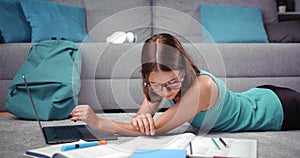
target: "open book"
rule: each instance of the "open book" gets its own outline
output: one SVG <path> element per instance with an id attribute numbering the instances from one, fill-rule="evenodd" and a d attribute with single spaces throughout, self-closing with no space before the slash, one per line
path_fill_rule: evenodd
<path id="1" fill-rule="evenodd" d="M 211 139 L 208 137 L 197 136 L 191 133 L 184 133 L 182 134 L 171 135 L 157 136 L 142 136 L 136 137 L 131 140 L 121 144 L 113 144 L 108 141 L 107 145 L 103 145 L 79 149 L 72 150 L 61 152 L 61 146 L 66 144 L 53 145 L 52 146 L 41 148 L 26 151 L 25 155 L 29 157 L 34 157 L 38 155 L 44 155 L 44 157 L 65 157 L 69 158 L 76 157 L 87 158 L 93 157 L 122 158 L 122 157 L 126 158 L 130 157 L 137 152 L 143 151 L 156 150 L 187 150 L 187 155 L 193 157 L 210 157 L 217 156 L 240 157 L 256 157 L 256 140 L 236 139 L 223 138 L 228 145 L 228 149 L 224 147 L 218 142 L 221 147 L 221 150 L 217 149 L 209 140 Z"/>

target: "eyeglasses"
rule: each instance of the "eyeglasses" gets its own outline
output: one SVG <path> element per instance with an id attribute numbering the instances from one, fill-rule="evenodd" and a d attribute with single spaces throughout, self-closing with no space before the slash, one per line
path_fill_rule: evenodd
<path id="1" fill-rule="evenodd" d="M 164 89 L 162 88 L 165 87 L 169 90 L 173 90 L 180 89 L 183 81 L 184 81 L 184 75 L 186 74 L 183 74 L 182 78 L 179 82 L 178 80 L 176 81 L 172 81 L 168 83 L 161 84 L 157 83 L 153 84 L 154 83 L 144 83 L 144 87 L 145 86 L 150 90 L 151 90 L 155 92 L 160 92 Z"/>

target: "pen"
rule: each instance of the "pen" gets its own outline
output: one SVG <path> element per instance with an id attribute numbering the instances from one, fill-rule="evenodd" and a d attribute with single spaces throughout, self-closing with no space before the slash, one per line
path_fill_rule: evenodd
<path id="1" fill-rule="evenodd" d="M 193 152 L 192 147 L 192 143 L 190 141 L 189 145 L 190 143 L 190 153 L 192 156 Z"/>
<path id="2" fill-rule="evenodd" d="M 92 147 L 93 146 L 104 145 L 106 144 L 106 140 L 99 140 L 101 141 L 96 141 L 86 142 L 75 144 L 64 145 L 61 147 L 61 151 L 65 151 L 77 149 L 82 148 Z"/>
<path id="3" fill-rule="evenodd" d="M 219 138 L 220 142 L 226 147 L 228 147 L 224 140 L 221 138 Z"/>
<path id="4" fill-rule="evenodd" d="M 212 141 L 216 147 L 220 150 L 222 149 L 220 147 L 214 139 L 215 138 L 211 138 Z"/>

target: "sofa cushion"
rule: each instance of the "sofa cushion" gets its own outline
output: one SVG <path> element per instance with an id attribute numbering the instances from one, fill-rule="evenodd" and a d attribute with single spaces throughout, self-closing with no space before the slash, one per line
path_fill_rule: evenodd
<path id="1" fill-rule="evenodd" d="M 0 8 L 1 12 L 0 17 L 0 30 L 2 42 L 8 43 L 13 42 L 29 42 L 31 37 L 31 31 L 29 26 L 23 14 L 20 4 L 17 0 L 1 0 L 0 3 Z"/>
<path id="2" fill-rule="evenodd" d="M 277 10 L 276 4 L 275 0 L 191 0 L 187 1 L 179 0 L 153 0 L 153 34 L 157 34 L 163 32 L 170 33 L 174 35 L 182 42 L 202 42 L 201 21 L 201 15 L 199 9 L 200 4 L 222 5 L 231 6 L 238 6 L 257 7 L 261 9 L 262 11 L 264 22 L 266 24 L 274 23 L 278 23 Z"/>
<path id="3" fill-rule="evenodd" d="M 83 7 L 69 6 L 57 3 L 35 0 L 22 0 L 21 5 L 27 20 L 29 22 L 32 29 L 32 37 L 31 42 L 39 42 L 43 40 L 47 40 L 53 37 L 60 39 L 62 38 L 76 42 L 81 42 L 87 40 L 86 21 L 85 10 Z"/>
<path id="4" fill-rule="evenodd" d="M 263 17 L 263 20 L 265 24 L 273 24 L 278 23 L 278 18 L 277 11 L 276 0 L 200 0 L 200 4 L 222 5 L 231 6 L 238 6 L 253 7 L 257 7 L 261 9 Z M 201 16 L 200 17 L 201 19 Z"/>
<path id="5" fill-rule="evenodd" d="M 137 42 L 143 42 L 151 36 L 151 7 L 148 0 L 128 0 L 124 1 L 116 0 L 100 0 L 102 1 L 95 0 L 85 4 L 87 12 L 87 27 L 89 31 L 89 34 L 93 41 L 101 42 L 105 42 L 107 37 L 115 32 L 119 31 L 128 32 L 132 32 L 136 33 L 137 37 Z"/>
<path id="6" fill-rule="evenodd" d="M 197 0 L 181 1 L 183 0 L 153 0 L 153 8 L 152 6 L 153 14 L 153 34 L 165 33 L 169 33 L 173 35 L 181 42 L 201 42 L 202 40 L 201 36 L 202 36 L 200 20 L 199 7 L 199 1 Z"/>
<path id="7" fill-rule="evenodd" d="M 269 40 L 271 42 L 285 43 L 300 42 L 300 22 L 295 20 L 296 21 L 285 21 L 274 24 L 265 25 Z"/>
<path id="8" fill-rule="evenodd" d="M 261 11 L 259 8 L 247 7 L 228 6 L 216 5 L 200 5 L 200 11 L 202 16 L 203 40 L 204 42 L 229 43 L 261 43 L 259 42 L 267 43 L 268 39 L 263 24 Z"/>
<path id="9" fill-rule="evenodd" d="M 137 42 L 143 42 L 151 36 L 151 8 L 149 0 L 126 0 L 124 1 L 116 0 L 58 0 L 47 0 L 50 1 L 57 2 L 68 5 L 79 6 L 85 7 L 86 11 L 87 28 L 90 38 L 95 42 L 106 42 L 106 37 L 118 31 L 129 32 L 133 32 L 137 34 Z"/>

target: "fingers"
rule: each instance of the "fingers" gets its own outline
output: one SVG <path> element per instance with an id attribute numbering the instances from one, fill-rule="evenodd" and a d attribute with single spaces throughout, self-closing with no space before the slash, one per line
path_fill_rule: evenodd
<path id="1" fill-rule="evenodd" d="M 145 119 L 145 115 L 143 114 L 142 113 L 139 117 L 138 122 L 139 128 L 142 133 L 145 133 L 146 129 L 148 125 L 147 121 Z"/>
<path id="2" fill-rule="evenodd" d="M 72 118 L 71 116 L 71 121 L 75 121 L 74 122 L 78 121 L 82 121 L 81 117 L 80 119 L 80 114 L 78 112 L 75 112 L 71 113 Z"/>
<path id="3" fill-rule="evenodd" d="M 134 126 L 136 130 L 139 130 L 138 121 L 137 123 L 137 118 L 134 117 L 131 122 L 133 126 Z"/>
<path id="4" fill-rule="evenodd" d="M 76 122 L 77 121 L 83 121 L 79 118 L 81 117 L 72 117 L 71 120 L 72 121 Z"/>
<path id="5" fill-rule="evenodd" d="M 154 135 L 155 134 L 154 127 L 154 121 L 152 116 L 150 115 L 152 114 L 147 113 L 146 116 L 148 120 L 149 124 L 149 129 L 150 127 L 149 131 L 151 135 Z"/>
<path id="6" fill-rule="evenodd" d="M 73 117 L 71 117 L 71 121 L 74 121 L 75 122 L 80 120 L 79 114 L 78 113 L 76 107 L 71 111 L 70 115 Z"/>
<path id="7" fill-rule="evenodd" d="M 138 115 L 136 116 L 131 120 L 131 124 L 135 127 L 136 130 L 139 130 L 144 133 L 144 128 L 143 121 L 141 119 L 142 115 Z"/>
<path id="8" fill-rule="evenodd" d="M 71 116 L 71 120 L 76 122 L 77 121 L 82 121 L 86 120 L 86 118 L 88 115 L 88 110 L 89 106 L 87 105 L 79 105 L 81 106 L 77 106 L 70 112 L 72 113 L 70 113 L 72 117 Z"/>
<path id="9" fill-rule="evenodd" d="M 155 133 L 154 125 L 154 121 L 151 115 L 152 114 L 146 113 L 148 114 L 140 114 L 133 118 L 132 121 L 131 120 L 133 126 L 138 130 L 140 130 L 140 132 L 145 133 L 147 135 L 154 135 Z"/>
<path id="10" fill-rule="evenodd" d="M 142 116 L 142 120 L 144 125 L 146 135 L 149 135 L 150 133 L 150 127 L 148 126 L 152 126 L 151 125 L 149 121 L 150 119 L 147 114 L 146 115 L 145 114 L 143 118 Z M 152 119 L 152 118 L 150 115 L 151 119 Z"/>

